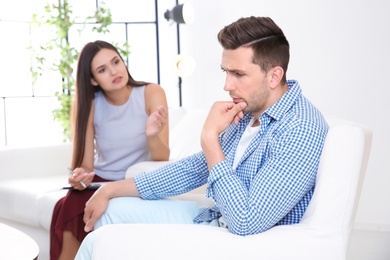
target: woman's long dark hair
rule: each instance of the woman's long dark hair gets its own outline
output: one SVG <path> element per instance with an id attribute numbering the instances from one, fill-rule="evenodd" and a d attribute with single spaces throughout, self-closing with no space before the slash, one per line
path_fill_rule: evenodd
<path id="1" fill-rule="evenodd" d="M 122 60 L 123 59 L 117 49 L 110 43 L 103 41 L 94 41 L 96 42 L 91 42 L 85 45 L 79 55 L 77 67 L 76 82 L 76 88 L 72 112 L 72 125 L 73 147 L 72 168 L 80 167 L 84 158 L 87 126 L 93 100 L 97 91 L 103 91 L 101 87 L 92 85 L 91 80 L 93 77 L 91 66 L 92 61 L 96 54 L 102 49 L 109 49 L 115 51 Z M 138 81 L 134 80 L 128 70 L 128 80 L 127 85 L 135 87 L 147 85 L 149 82 Z"/>

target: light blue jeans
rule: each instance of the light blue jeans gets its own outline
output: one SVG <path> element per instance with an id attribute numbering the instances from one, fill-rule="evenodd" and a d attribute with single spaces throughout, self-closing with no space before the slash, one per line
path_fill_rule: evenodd
<path id="1" fill-rule="evenodd" d="M 172 199 L 150 200 L 145 200 L 133 197 L 119 197 L 110 200 L 107 210 L 96 223 L 94 227 L 96 231 L 89 233 L 82 243 L 75 258 L 77 260 L 88 260 L 92 258 L 95 236 L 98 232 L 98 228 L 104 225 L 115 224 L 133 223 L 168 224 L 194 224 L 193 220 L 200 210 L 196 202 L 188 201 L 183 201 Z M 218 226 L 218 219 L 206 224 L 207 225 Z"/>

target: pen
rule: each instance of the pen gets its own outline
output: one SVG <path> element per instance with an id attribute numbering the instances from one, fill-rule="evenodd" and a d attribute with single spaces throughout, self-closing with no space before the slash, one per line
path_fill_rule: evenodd
<path id="1" fill-rule="evenodd" d="M 84 189 L 87 188 L 86 184 L 84 182 L 80 181 L 79 183 L 83 186 Z M 67 167 L 68 170 L 70 174 L 73 174 L 73 170 L 69 167 Z"/>

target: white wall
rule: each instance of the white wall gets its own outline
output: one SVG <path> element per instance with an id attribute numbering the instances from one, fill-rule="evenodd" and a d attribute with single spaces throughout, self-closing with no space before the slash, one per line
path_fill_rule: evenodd
<path id="1" fill-rule="evenodd" d="M 390 96 L 388 76 L 390 72 L 390 2 L 383 0 L 330 0 L 326 1 L 314 0 L 291 1 L 287 0 L 243 0 L 237 1 L 215 0 L 192 0 L 196 14 L 196 20 L 192 26 L 181 25 L 181 52 L 191 54 L 197 62 L 196 72 L 192 76 L 183 79 L 183 106 L 189 108 L 208 107 L 217 99 L 227 99 L 228 95 L 223 92 L 224 76 L 220 69 L 221 49 L 215 36 L 222 27 L 243 16 L 270 16 L 284 31 L 291 44 L 291 60 L 287 77 L 299 80 L 306 96 L 325 114 L 336 114 L 368 126 L 373 130 L 374 136 L 371 155 L 356 220 L 356 228 L 381 229 L 390 230 L 390 169 L 386 163 L 390 158 L 390 104 L 388 100 Z"/>

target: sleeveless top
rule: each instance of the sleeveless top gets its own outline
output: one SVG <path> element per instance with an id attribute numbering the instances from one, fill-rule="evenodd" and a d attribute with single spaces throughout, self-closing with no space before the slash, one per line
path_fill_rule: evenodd
<path id="1" fill-rule="evenodd" d="M 145 98 L 144 96 L 145 86 L 140 87 L 133 87 L 132 91 L 128 100 L 124 105 L 116 106 L 108 103 L 105 98 L 101 90 L 95 94 L 94 105 L 95 152 L 94 163 L 94 170 L 97 175 L 105 179 L 112 180 L 117 180 L 124 179 L 126 171 L 129 167 L 135 163 L 151 159 L 145 133 L 147 116 L 145 105 Z"/>

